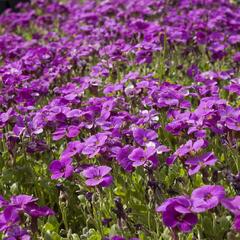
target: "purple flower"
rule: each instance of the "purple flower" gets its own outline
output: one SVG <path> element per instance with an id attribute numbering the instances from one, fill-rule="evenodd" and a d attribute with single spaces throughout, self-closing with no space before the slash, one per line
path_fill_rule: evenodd
<path id="1" fill-rule="evenodd" d="M 31 154 L 31 153 L 42 152 L 47 151 L 49 148 L 47 144 L 42 140 L 34 140 L 36 141 L 29 142 L 27 146 L 27 152 Z"/>
<path id="2" fill-rule="evenodd" d="M 193 158 L 187 160 L 186 159 L 185 164 L 190 167 L 189 168 L 188 172 L 190 176 L 191 175 L 196 174 L 202 168 L 206 166 L 210 166 L 214 165 L 217 160 L 217 159 L 211 151 L 200 156 L 197 156 Z"/>
<path id="3" fill-rule="evenodd" d="M 225 198 L 221 200 L 221 204 L 232 213 L 233 213 L 235 217 L 234 219 L 233 226 L 236 231 L 240 231 L 240 196 L 236 196 L 232 198 Z"/>
<path id="4" fill-rule="evenodd" d="M 145 150 L 141 148 L 135 148 L 128 157 L 129 157 L 130 160 L 133 161 L 132 166 L 136 167 L 141 166 L 148 162 L 150 162 L 155 166 L 156 166 L 158 161 L 156 155 L 156 149 L 153 147 L 149 147 Z"/>
<path id="5" fill-rule="evenodd" d="M 157 139 L 158 136 L 156 132 L 152 130 L 139 128 L 137 128 L 133 130 L 133 135 L 134 139 L 139 145 L 144 146 L 150 141 Z"/>
<path id="6" fill-rule="evenodd" d="M 106 95 L 110 94 L 114 92 L 121 91 L 123 90 L 123 84 L 115 83 L 117 84 L 110 84 L 106 85 L 103 91 L 104 94 Z"/>
<path id="7" fill-rule="evenodd" d="M 64 128 L 60 128 L 55 131 L 52 135 L 53 140 L 56 141 L 60 140 L 61 139 L 65 136 L 66 132 L 66 128 L 62 127 Z"/>
<path id="8" fill-rule="evenodd" d="M 71 164 L 72 163 L 72 159 L 70 158 L 63 158 L 60 160 L 56 160 L 52 161 L 49 167 L 49 169 L 52 175 L 51 177 L 52 179 L 67 178 L 71 177 L 73 172 L 74 168 Z"/>
<path id="9" fill-rule="evenodd" d="M 69 138 L 73 138 L 77 136 L 78 136 L 78 135 L 80 131 L 79 127 L 78 126 L 70 125 L 72 126 L 64 127 L 60 128 L 56 130 L 53 134 L 53 140 L 56 141 L 60 140 L 61 139 L 66 136 Z"/>
<path id="10" fill-rule="evenodd" d="M 110 239 L 113 240 L 127 240 L 123 237 L 119 236 L 114 236 Z"/>
<path id="11" fill-rule="evenodd" d="M 240 215 L 236 216 L 235 216 L 233 224 L 233 226 L 236 231 L 240 231 Z"/>
<path id="12" fill-rule="evenodd" d="M 27 205 L 25 210 L 27 214 L 34 218 L 43 217 L 47 216 L 54 215 L 54 211 L 49 208 L 45 206 L 41 207 L 34 203 Z"/>
<path id="13" fill-rule="evenodd" d="M 198 67 L 197 66 L 193 64 L 193 65 L 190 66 L 187 70 L 187 75 L 190 77 L 194 77 L 195 75 L 200 73 Z"/>
<path id="14" fill-rule="evenodd" d="M 236 196 L 232 198 L 225 198 L 221 200 L 221 204 L 232 213 L 235 215 L 240 216 L 240 196 Z"/>
<path id="15" fill-rule="evenodd" d="M 65 150 L 62 152 L 61 157 L 62 158 L 68 158 L 80 153 L 81 153 L 82 150 L 84 146 L 80 141 L 71 141 L 73 142 L 69 142 Z"/>
<path id="16" fill-rule="evenodd" d="M 192 213 L 191 210 L 192 203 L 190 198 L 186 196 L 181 196 L 177 197 L 168 199 L 158 207 L 157 207 L 156 211 L 162 213 L 162 215 L 163 221 L 166 226 L 183 232 L 187 232 L 191 231 L 194 226 L 197 222 L 197 218 L 196 214 Z"/>
<path id="17" fill-rule="evenodd" d="M 111 167 L 105 166 L 92 166 L 82 171 L 82 175 L 87 179 L 86 181 L 86 185 L 91 187 L 96 186 L 106 187 L 112 184 L 113 179 L 112 178 L 109 174 L 112 169 Z"/>
<path id="18" fill-rule="evenodd" d="M 232 58 L 234 62 L 240 62 L 240 52 L 236 52 L 233 56 Z"/>
<path id="19" fill-rule="evenodd" d="M 7 112 L 0 113 L 0 123 L 7 123 L 5 122 L 9 121 L 9 120 L 13 115 L 14 117 L 15 112 L 14 112 L 13 108 L 9 108 L 7 111 Z"/>
<path id="20" fill-rule="evenodd" d="M 225 196 L 225 192 L 224 187 L 217 185 L 205 185 L 194 190 L 191 195 L 192 203 L 193 201 L 192 211 L 197 212 L 203 212 L 213 208 L 217 206 L 224 197 Z"/>
<path id="21" fill-rule="evenodd" d="M 110 117 L 112 109 L 113 109 L 114 104 L 114 100 L 109 100 L 103 103 L 100 117 L 102 120 L 106 120 Z"/>
<path id="22" fill-rule="evenodd" d="M 1 232 L 5 231 L 13 225 L 17 223 L 20 219 L 17 209 L 13 207 L 8 207 L 3 210 L 3 211 L 0 215 L 0 230 Z"/>
<path id="23" fill-rule="evenodd" d="M 117 151 L 116 155 L 116 159 L 117 161 L 125 171 L 130 172 L 133 170 L 132 162 L 129 158 L 129 156 L 133 149 L 133 147 L 129 145 L 124 146 L 123 148 L 119 148 Z"/>
<path id="24" fill-rule="evenodd" d="M 182 145 L 176 150 L 174 154 L 167 158 L 166 163 L 169 165 L 173 164 L 177 158 L 178 157 L 182 157 L 187 155 L 188 154 L 194 153 L 198 151 L 202 148 L 206 146 L 206 144 L 204 140 L 202 139 L 198 139 L 200 140 L 196 140 L 195 142 L 191 140 L 187 141 L 186 143 Z"/>
<path id="25" fill-rule="evenodd" d="M 31 238 L 31 237 L 27 232 L 26 230 L 21 228 L 21 227 L 17 225 L 13 225 L 9 228 L 8 229 L 6 235 L 8 236 L 2 240 L 30 240 Z"/>
<path id="26" fill-rule="evenodd" d="M 0 197 L 0 208 L 4 208 L 2 207 L 8 206 L 8 201 L 4 199 L 4 198 L 1 194 Z"/>
<path id="27" fill-rule="evenodd" d="M 229 85 L 224 87 L 225 89 L 231 93 L 237 93 L 235 94 L 240 95 L 240 85 L 237 80 L 235 83 L 234 81 Z"/>
<path id="28" fill-rule="evenodd" d="M 102 133 L 98 133 L 98 134 L 92 136 L 87 139 L 86 140 L 84 143 L 84 147 L 82 151 L 83 154 L 87 155 L 91 158 L 98 154 L 100 152 L 101 148 L 105 143 L 108 137 L 106 134 Z"/>
<path id="29" fill-rule="evenodd" d="M 226 125 L 228 129 L 236 131 L 240 131 L 240 114 L 234 114 L 234 116 L 230 116 L 226 118 Z"/>
<path id="30" fill-rule="evenodd" d="M 10 199 L 10 203 L 9 205 L 14 207 L 20 210 L 26 209 L 24 208 L 29 204 L 36 202 L 39 199 L 32 197 L 34 196 L 25 195 L 21 194 L 23 195 L 12 196 Z"/>
<path id="31" fill-rule="evenodd" d="M 184 156 L 189 153 L 193 152 L 197 152 L 199 150 L 203 147 L 204 147 L 205 143 L 203 139 L 200 139 L 194 142 L 191 140 L 187 141 L 187 143 L 179 147 L 175 153 L 176 155 L 180 157 Z"/>
<path id="32" fill-rule="evenodd" d="M 3 239 L 6 240 L 30 240 L 31 238 L 31 237 L 27 232 L 26 230 L 21 228 L 21 227 L 17 225 L 14 225 L 12 226 L 8 229 L 6 234 L 7 236 L 7 237 Z"/>
<path id="33" fill-rule="evenodd" d="M 238 34 L 235 34 L 231 35 L 228 39 L 229 43 L 232 44 L 236 44 L 240 42 L 240 35 Z"/>

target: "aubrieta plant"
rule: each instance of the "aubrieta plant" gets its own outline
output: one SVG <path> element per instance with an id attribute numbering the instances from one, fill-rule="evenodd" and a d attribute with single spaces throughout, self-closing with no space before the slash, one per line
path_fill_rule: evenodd
<path id="1" fill-rule="evenodd" d="M 226 0 L 34 0 L 19 4 L 15 11 L 6 10 L 0 17 L 0 239 L 11 240 L 158 240 L 204 240 L 231 240 L 240 239 L 240 25 L 240 7 L 237 2 Z"/>

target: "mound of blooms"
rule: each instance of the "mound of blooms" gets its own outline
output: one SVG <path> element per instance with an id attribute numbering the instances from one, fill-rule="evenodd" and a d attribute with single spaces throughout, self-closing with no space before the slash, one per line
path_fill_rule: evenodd
<path id="1" fill-rule="evenodd" d="M 38 199 L 28 195 L 17 195 L 11 197 L 9 201 L 5 200 L 1 195 L 0 198 L 0 206 L 2 210 L 0 214 L 0 231 L 4 232 L 7 237 L 3 239 L 22 239 L 24 240 L 31 239 L 29 232 L 23 227 L 26 223 L 26 218 L 30 219 L 31 225 L 30 229 L 33 233 L 38 231 L 37 219 L 40 217 L 44 217 L 54 215 L 53 211 L 47 207 L 41 207 L 36 203 Z"/>
<path id="2" fill-rule="evenodd" d="M 13 240 L 43 239 L 102 240 L 214 239 L 240 239 L 240 64 L 240 6 L 237 2 L 228 0 L 82 0 L 33 0 L 26 3 L 22 3 L 14 10 L 6 10 L 0 17 L 0 239 Z"/>

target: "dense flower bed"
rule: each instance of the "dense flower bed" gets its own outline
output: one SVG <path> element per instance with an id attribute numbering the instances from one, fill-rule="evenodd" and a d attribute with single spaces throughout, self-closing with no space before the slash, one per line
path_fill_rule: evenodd
<path id="1" fill-rule="evenodd" d="M 101 0 L 34 0 L 19 7 L 19 12 L 5 11 L 0 17 L 0 191 L 0 238 L 9 240 L 20 239 L 120 240 L 215 239 L 239 239 L 240 223 L 240 106 L 240 7 L 226 0 Z"/>

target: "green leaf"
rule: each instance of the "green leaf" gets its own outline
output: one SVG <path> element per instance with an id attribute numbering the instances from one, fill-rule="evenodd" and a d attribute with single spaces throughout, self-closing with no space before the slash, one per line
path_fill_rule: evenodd
<path id="1" fill-rule="evenodd" d="M 207 216 L 205 216 L 201 219 L 203 219 L 202 221 L 202 225 L 204 233 L 209 236 L 212 236 L 213 234 L 213 223 L 211 217 Z"/>

